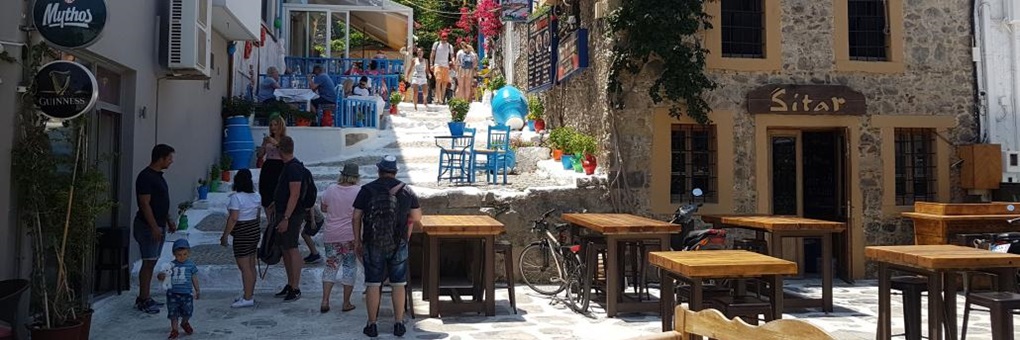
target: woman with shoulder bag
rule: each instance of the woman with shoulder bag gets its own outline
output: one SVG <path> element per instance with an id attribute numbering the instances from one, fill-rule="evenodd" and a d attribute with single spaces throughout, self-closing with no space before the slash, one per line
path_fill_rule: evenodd
<path id="1" fill-rule="evenodd" d="M 256 278 L 256 248 L 260 240 L 261 204 L 260 195 L 254 193 L 254 188 L 251 171 L 242 168 L 236 175 L 234 181 L 234 193 L 230 195 L 229 202 L 227 208 L 229 213 L 226 225 L 220 240 L 222 246 L 228 246 L 228 235 L 233 236 L 233 252 L 241 275 L 243 287 L 243 296 L 236 299 L 230 307 L 235 308 L 249 307 L 254 306 L 253 294 Z"/>

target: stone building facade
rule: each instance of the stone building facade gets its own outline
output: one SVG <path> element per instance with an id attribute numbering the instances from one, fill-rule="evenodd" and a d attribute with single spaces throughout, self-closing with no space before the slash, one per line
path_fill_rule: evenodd
<path id="1" fill-rule="evenodd" d="M 646 91 L 663 66 L 652 61 L 637 75 L 623 81 L 626 91 L 623 108 L 610 108 L 606 89 L 612 40 L 607 37 L 605 19 L 594 19 L 596 2 L 581 1 L 582 26 L 591 30 L 590 69 L 543 93 L 548 123 L 554 126 L 568 125 L 595 136 L 600 142 L 599 158 L 610 178 L 614 209 L 652 216 L 666 216 L 688 198 L 679 190 L 706 184 L 711 191 L 701 214 L 793 214 L 846 221 L 849 230 L 837 239 L 839 271 L 845 278 L 865 277 L 865 245 L 912 243 L 912 225 L 898 214 L 911 210 L 913 200 L 957 201 L 962 199 L 957 170 L 951 166 L 956 158 L 956 146 L 976 142 L 973 63 L 971 59 L 972 32 L 970 21 L 951 19 L 972 17 L 969 2 L 896 0 L 878 1 L 887 5 L 886 57 L 879 61 L 862 61 L 849 57 L 848 1 L 762 0 L 762 55 L 757 58 L 727 58 L 721 52 L 721 1 L 706 2 L 706 12 L 713 16 L 713 29 L 704 31 L 700 37 L 709 51 L 707 74 L 719 86 L 705 97 L 712 109 L 710 126 L 698 127 L 691 118 L 669 118 L 668 107 L 653 105 Z M 862 111 L 819 114 L 798 114 L 786 112 L 749 113 L 748 93 L 767 85 L 781 85 L 793 91 L 820 85 L 840 85 L 864 98 Z M 707 170 L 712 174 L 702 179 L 685 178 L 670 159 L 676 156 L 690 167 L 688 177 L 696 176 L 691 155 L 699 152 L 688 145 L 700 131 L 710 131 Z M 785 256 L 814 268 L 811 249 L 800 240 Z M 527 75 L 526 55 L 514 55 L 514 84 L 525 84 Z M 511 39 L 522 40 L 526 30 L 517 25 Z M 828 208 L 828 215 L 817 212 Z"/>

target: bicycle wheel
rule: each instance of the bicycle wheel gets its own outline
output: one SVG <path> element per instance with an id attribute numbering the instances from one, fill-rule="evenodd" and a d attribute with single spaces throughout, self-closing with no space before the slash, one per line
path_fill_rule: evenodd
<path id="1" fill-rule="evenodd" d="M 521 253 L 518 263 L 519 270 L 524 281 L 531 289 L 541 294 L 548 295 L 556 295 L 565 289 L 565 283 L 562 266 L 560 262 L 559 257 L 548 244 L 533 244 L 526 247 Z"/>
<path id="2" fill-rule="evenodd" d="M 586 291 L 583 280 L 585 269 L 583 265 L 578 264 L 573 266 L 573 268 L 568 276 L 565 289 L 566 293 L 566 302 L 571 309 L 578 313 L 585 314 L 587 313 L 590 300 L 590 291 Z"/>

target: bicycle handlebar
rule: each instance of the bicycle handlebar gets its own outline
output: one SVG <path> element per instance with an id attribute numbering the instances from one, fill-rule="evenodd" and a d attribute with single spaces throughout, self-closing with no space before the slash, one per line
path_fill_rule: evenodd
<path id="1" fill-rule="evenodd" d="M 546 212 L 542 215 L 543 219 L 547 218 L 547 217 L 558 209 L 554 208 Z"/>

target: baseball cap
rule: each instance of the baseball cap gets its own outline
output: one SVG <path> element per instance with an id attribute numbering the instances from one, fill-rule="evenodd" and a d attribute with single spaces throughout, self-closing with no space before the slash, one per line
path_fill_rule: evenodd
<path id="1" fill-rule="evenodd" d="M 376 165 L 380 171 L 395 172 L 397 171 L 396 157 L 391 155 L 387 155 L 382 157 L 382 160 Z"/>
<path id="2" fill-rule="evenodd" d="M 190 249 L 190 245 L 188 241 L 187 240 L 182 238 L 175 241 L 174 240 L 173 246 L 173 250 L 182 249 Z"/>

